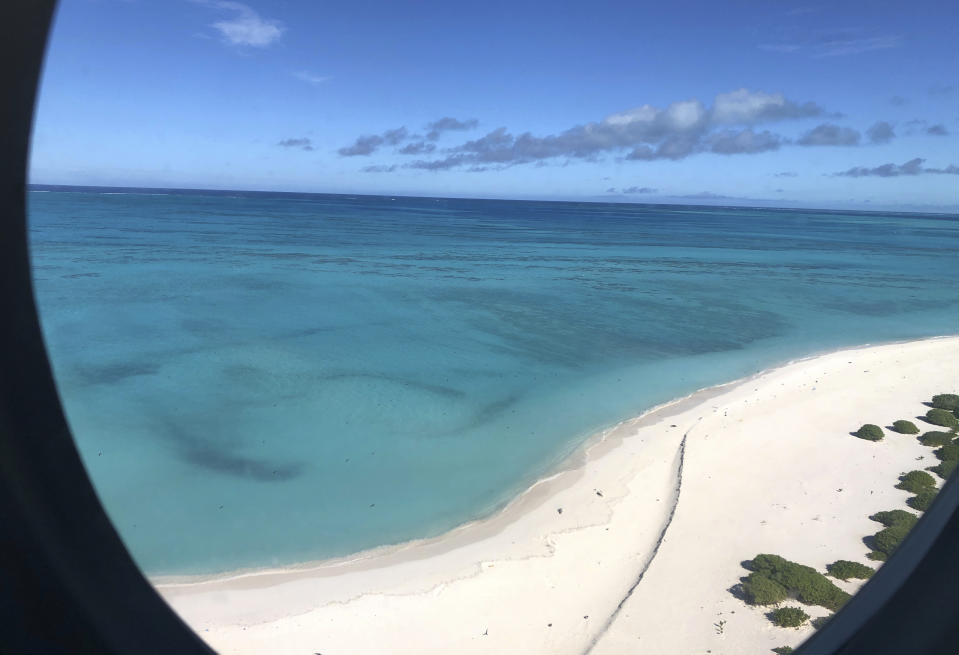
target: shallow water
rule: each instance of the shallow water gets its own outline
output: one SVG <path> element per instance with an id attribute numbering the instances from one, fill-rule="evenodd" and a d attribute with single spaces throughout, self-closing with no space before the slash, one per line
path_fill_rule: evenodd
<path id="1" fill-rule="evenodd" d="M 658 403 L 807 354 L 855 344 L 956 333 L 959 322 L 959 217 L 816 211 L 225 192 L 120 193 L 87 189 L 30 193 L 30 231 L 37 298 L 58 384 L 82 455 L 107 510 L 142 567 L 151 574 L 205 573 L 318 559 L 435 534 L 494 510 L 564 459 L 588 435 Z"/>

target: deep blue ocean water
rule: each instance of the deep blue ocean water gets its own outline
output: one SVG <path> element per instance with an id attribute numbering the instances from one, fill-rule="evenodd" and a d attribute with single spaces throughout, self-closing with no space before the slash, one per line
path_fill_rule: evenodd
<path id="1" fill-rule="evenodd" d="M 844 346 L 959 332 L 959 217 L 822 211 L 295 194 L 82 189 L 30 192 L 30 232 L 37 300 L 58 384 L 81 454 L 107 510 L 143 569 L 152 574 L 203 573 L 312 560 L 432 535 L 488 513 L 552 469 L 590 434 L 665 401 L 802 356 Z"/>

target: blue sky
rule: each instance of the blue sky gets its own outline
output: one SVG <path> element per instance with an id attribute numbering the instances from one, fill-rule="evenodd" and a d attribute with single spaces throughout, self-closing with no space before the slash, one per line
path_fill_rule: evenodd
<path id="1" fill-rule="evenodd" d="M 959 209 L 959 49 L 955 42 L 959 5 L 947 2 L 596 2 L 488 2 L 479 3 L 311 0 L 61 0 L 50 44 L 34 132 L 31 178 L 34 183 L 281 190 L 321 192 L 875 208 Z"/>

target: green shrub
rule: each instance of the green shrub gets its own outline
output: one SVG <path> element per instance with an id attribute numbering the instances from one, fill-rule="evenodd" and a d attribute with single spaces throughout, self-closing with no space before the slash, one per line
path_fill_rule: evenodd
<path id="1" fill-rule="evenodd" d="M 872 520 L 880 523 L 887 527 L 891 527 L 895 525 L 904 525 L 907 530 L 912 528 L 919 518 L 916 515 L 904 510 L 896 509 L 897 510 L 883 511 L 879 512 L 869 517 Z"/>
<path id="2" fill-rule="evenodd" d="M 781 646 L 772 649 L 772 651 L 778 655 L 788 655 L 794 652 L 793 647 L 789 646 Z"/>
<path id="3" fill-rule="evenodd" d="M 898 420 L 893 423 L 893 429 L 900 434 L 919 434 L 919 429 L 913 422 L 906 420 Z"/>
<path id="4" fill-rule="evenodd" d="M 959 409 L 959 395 L 953 394 L 939 394 L 932 397 L 932 404 L 934 408 L 954 411 Z"/>
<path id="5" fill-rule="evenodd" d="M 908 491 L 916 494 L 936 487 L 935 478 L 925 471 L 914 470 L 900 476 L 900 483 L 896 485 L 896 488 Z"/>
<path id="6" fill-rule="evenodd" d="M 888 555 L 882 551 L 874 550 L 867 554 L 867 558 L 874 561 L 884 562 L 888 559 Z"/>
<path id="7" fill-rule="evenodd" d="M 953 443 L 945 445 L 933 452 L 941 461 L 955 461 L 959 460 L 959 443 Z"/>
<path id="8" fill-rule="evenodd" d="M 907 499 L 907 504 L 914 509 L 921 511 L 927 511 L 931 505 L 937 494 L 938 489 L 926 489 L 919 492 L 915 495 Z"/>
<path id="9" fill-rule="evenodd" d="M 833 615 L 824 616 L 818 617 L 814 619 L 810 622 L 813 628 L 817 630 L 821 629 L 830 619 Z"/>
<path id="10" fill-rule="evenodd" d="M 864 424 L 854 433 L 858 438 L 874 441 L 878 441 L 882 439 L 884 435 L 883 431 L 878 425 L 870 424 Z"/>
<path id="11" fill-rule="evenodd" d="M 928 470 L 932 471 L 944 480 L 947 480 L 953 473 L 956 468 L 958 462 L 955 460 L 942 461 L 939 465 L 929 468 Z"/>
<path id="12" fill-rule="evenodd" d="M 843 580 L 854 579 L 868 579 L 874 574 L 875 570 L 861 563 L 847 560 L 839 560 L 826 566 L 830 576 Z"/>
<path id="13" fill-rule="evenodd" d="M 781 602 L 788 597 L 788 591 L 784 586 L 764 575 L 753 571 L 743 582 L 742 587 L 743 593 L 748 603 L 755 605 L 773 605 Z"/>
<path id="14" fill-rule="evenodd" d="M 874 535 L 874 549 L 884 553 L 887 555 L 891 555 L 899 545 L 910 529 L 910 528 L 903 524 L 895 524 L 882 530 Z"/>
<path id="15" fill-rule="evenodd" d="M 801 609 L 797 607 L 785 607 L 774 610 L 770 616 L 773 623 L 781 627 L 799 627 L 809 619 L 809 615 Z"/>
<path id="16" fill-rule="evenodd" d="M 918 438 L 919 442 L 923 445 L 933 447 L 942 446 L 951 443 L 955 435 L 947 432 L 939 431 L 930 431 L 925 433 Z"/>
<path id="17" fill-rule="evenodd" d="M 811 567 L 794 563 L 776 555 L 759 554 L 750 563 L 750 567 L 753 571 L 765 576 L 784 587 L 788 593 L 793 594 L 804 604 L 821 606 L 834 611 L 839 609 L 849 598 L 849 594 L 843 591 L 822 574 Z"/>
<path id="18" fill-rule="evenodd" d="M 931 424 L 950 428 L 959 427 L 959 420 L 953 412 L 943 409 L 931 409 L 926 413 L 925 420 Z"/>

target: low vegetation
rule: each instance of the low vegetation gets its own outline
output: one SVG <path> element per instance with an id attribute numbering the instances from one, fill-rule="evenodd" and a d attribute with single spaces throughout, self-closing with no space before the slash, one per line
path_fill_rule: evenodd
<path id="1" fill-rule="evenodd" d="M 781 627 L 798 627 L 802 625 L 809 619 L 809 615 L 800 608 L 796 607 L 785 607 L 774 610 L 769 616 L 773 623 Z"/>
<path id="2" fill-rule="evenodd" d="M 743 581 L 742 586 L 743 594 L 749 604 L 756 605 L 775 605 L 787 599 L 788 595 L 788 590 L 781 584 L 758 572 L 753 572 Z"/>
<path id="3" fill-rule="evenodd" d="M 790 646 L 781 646 L 772 649 L 772 651 L 778 655 L 788 655 L 794 652 L 794 648 Z"/>
<path id="4" fill-rule="evenodd" d="M 896 550 L 911 528 L 903 524 L 895 524 L 876 533 L 873 538 L 873 549 L 883 553 L 888 556 Z"/>
<path id="5" fill-rule="evenodd" d="M 876 561 L 885 561 L 896 549 L 918 520 L 917 516 L 908 511 L 896 510 L 879 512 L 869 517 L 887 527 L 872 536 L 872 551 L 867 557 Z M 900 477 L 901 483 L 896 487 L 907 490 L 915 494 L 906 501 L 909 506 L 920 511 L 926 511 L 938 492 L 934 477 L 923 471 L 912 471 Z"/>
<path id="6" fill-rule="evenodd" d="M 918 439 L 921 444 L 925 446 L 934 447 L 942 446 L 952 442 L 956 435 L 948 432 L 938 431 L 930 431 L 921 435 Z"/>
<path id="7" fill-rule="evenodd" d="M 955 394 L 939 394 L 932 397 L 932 404 L 934 408 L 954 411 L 959 409 L 959 395 Z"/>
<path id="8" fill-rule="evenodd" d="M 859 562 L 844 560 L 839 560 L 826 566 L 829 575 L 835 578 L 843 580 L 856 579 L 868 579 L 875 573 L 874 569 Z"/>
<path id="9" fill-rule="evenodd" d="M 943 461 L 955 461 L 959 460 L 959 443 L 954 442 L 937 449 L 934 453 L 939 460 Z"/>
<path id="10" fill-rule="evenodd" d="M 925 416 L 925 420 L 931 424 L 949 428 L 954 428 L 959 427 L 959 420 L 953 412 L 945 409 L 934 408 L 929 410 Z"/>
<path id="11" fill-rule="evenodd" d="M 914 509 L 921 511 L 927 511 L 931 505 L 937 494 L 937 489 L 933 488 L 921 491 L 907 500 L 907 504 Z"/>
<path id="12" fill-rule="evenodd" d="M 878 522 L 887 527 L 891 527 L 895 525 L 904 525 L 907 530 L 912 528 L 919 519 L 914 513 L 899 509 L 882 511 L 868 517 L 872 520 Z"/>
<path id="13" fill-rule="evenodd" d="M 749 567 L 759 576 L 763 576 L 785 588 L 790 595 L 794 595 L 800 602 L 809 605 L 818 605 L 834 611 L 839 609 L 849 598 L 849 594 L 843 591 L 822 574 L 811 567 L 795 563 L 776 555 L 759 554 L 749 563 Z"/>
<path id="14" fill-rule="evenodd" d="M 919 429 L 913 422 L 906 420 L 898 420 L 893 423 L 892 427 L 897 433 L 910 435 L 919 433 Z"/>
<path id="15" fill-rule="evenodd" d="M 763 606 L 778 605 L 789 598 L 794 598 L 806 605 L 818 605 L 832 611 L 840 609 L 851 596 L 815 569 L 772 554 L 759 554 L 743 565 L 752 572 L 742 580 L 742 595 L 749 604 Z M 935 478 L 926 471 L 931 471 L 944 480 L 948 479 L 959 465 L 959 394 L 940 394 L 933 397 L 930 409 L 923 418 L 926 422 L 949 429 L 924 432 L 918 439 L 923 446 L 936 447 L 934 453 L 941 463 L 926 470 L 913 470 L 900 476 L 897 488 L 914 494 L 906 502 L 911 508 L 923 512 L 929 508 L 938 492 Z M 869 517 L 885 527 L 867 540 L 872 550 L 866 558 L 883 563 L 897 549 L 919 518 L 916 514 L 899 509 L 878 512 Z M 838 559 L 826 567 L 829 576 L 838 580 L 869 579 L 876 570 L 860 562 Z M 775 609 L 767 615 L 774 624 L 783 627 L 800 627 L 811 618 L 802 608 L 786 606 Z M 879 442 L 885 435 L 880 425 L 864 424 L 852 434 L 859 438 Z M 921 430 L 911 421 L 902 419 L 892 422 L 891 429 L 898 434 L 917 435 Z M 781 646 L 771 650 L 780 655 L 794 652 L 791 646 Z"/>
<path id="16" fill-rule="evenodd" d="M 864 424 L 854 433 L 856 437 L 872 441 L 878 441 L 884 438 L 883 430 L 877 425 L 873 424 Z"/>
<path id="17" fill-rule="evenodd" d="M 931 489 L 935 489 L 936 485 L 935 478 L 927 472 L 918 470 L 914 470 L 900 476 L 900 481 L 896 488 L 916 494 Z"/>
<path id="18" fill-rule="evenodd" d="M 946 480 L 952 475 L 956 468 L 958 462 L 954 460 L 942 461 L 936 466 L 930 467 L 929 470 L 935 473 L 944 480 Z"/>

